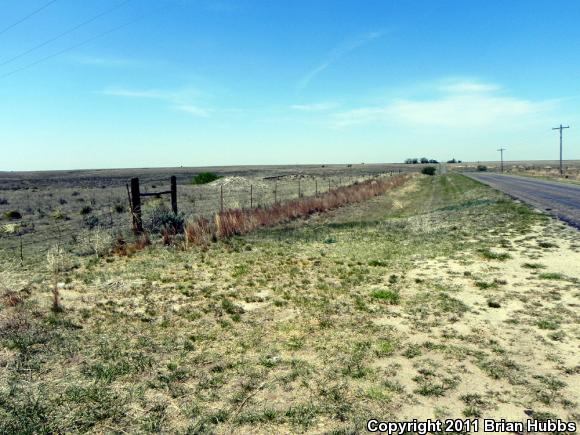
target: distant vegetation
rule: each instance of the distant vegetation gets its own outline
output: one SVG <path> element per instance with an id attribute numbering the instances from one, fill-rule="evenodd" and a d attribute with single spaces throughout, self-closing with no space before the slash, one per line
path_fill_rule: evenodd
<path id="1" fill-rule="evenodd" d="M 421 172 L 423 174 L 432 176 L 435 175 L 436 171 L 436 168 L 433 166 L 426 166 L 428 167 L 424 167 Z"/>
<path id="2" fill-rule="evenodd" d="M 4 213 L 4 217 L 8 220 L 17 220 L 22 218 L 22 214 L 18 211 L 16 210 L 12 210 Z"/>
<path id="3" fill-rule="evenodd" d="M 200 185 L 209 183 L 221 178 L 221 177 L 214 173 L 208 172 L 204 172 L 196 175 L 192 180 L 192 184 L 196 185 Z"/>
<path id="4" fill-rule="evenodd" d="M 478 165 L 477 167 L 477 171 L 484 172 L 488 170 L 487 166 L 483 165 Z"/>
<path id="5" fill-rule="evenodd" d="M 422 158 L 408 158 L 403 162 L 406 164 L 435 164 L 439 163 L 437 160 L 433 159 L 429 159 L 425 157 L 420 157 Z M 454 158 L 452 159 L 447 161 L 447 163 L 462 163 L 462 161 L 461 160 L 457 160 Z"/>
<path id="6" fill-rule="evenodd" d="M 405 160 L 405 164 L 417 164 L 421 163 L 422 164 L 426 164 L 430 163 L 433 164 L 437 164 L 438 162 L 437 160 L 433 159 L 429 159 L 425 157 L 420 157 L 422 158 L 408 158 Z"/>

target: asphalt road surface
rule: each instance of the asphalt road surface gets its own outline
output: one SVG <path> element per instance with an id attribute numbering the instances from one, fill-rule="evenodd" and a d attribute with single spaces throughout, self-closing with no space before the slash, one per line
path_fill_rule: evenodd
<path id="1" fill-rule="evenodd" d="M 466 175 L 477 180 L 548 213 L 566 222 L 576 228 L 580 230 L 580 185 L 577 185 L 524 177 L 503 175 L 490 173 L 466 173 Z"/>

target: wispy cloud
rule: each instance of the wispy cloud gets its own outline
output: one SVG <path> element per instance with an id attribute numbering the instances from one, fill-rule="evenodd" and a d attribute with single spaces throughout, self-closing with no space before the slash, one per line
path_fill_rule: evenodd
<path id="1" fill-rule="evenodd" d="M 438 89 L 444 92 L 455 93 L 484 93 L 496 91 L 501 89 L 501 87 L 495 84 L 487 83 L 483 83 L 478 81 L 466 80 L 458 80 L 456 81 L 451 81 L 441 85 Z"/>
<path id="2" fill-rule="evenodd" d="M 198 117 L 206 117 L 210 116 L 211 110 L 201 107 L 193 102 L 200 98 L 200 93 L 193 89 L 187 89 L 172 91 L 153 89 L 138 89 L 116 88 L 107 88 L 99 92 L 102 95 L 127 98 L 159 100 L 168 104 L 170 108 Z"/>
<path id="3" fill-rule="evenodd" d="M 319 102 L 321 103 L 299 104 L 289 106 L 295 110 L 309 112 L 313 112 L 326 111 L 334 109 L 338 107 L 338 104 L 333 102 Z"/>
<path id="4" fill-rule="evenodd" d="M 501 88 L 496 85 L 477 82 L 459 82 L 448 84 L 436 90 L 444 91 L 443 95 L 427 99 L 395 99 L 382 106 L 364 107 L 357 108 L 333 114 L 332 119 L 332 125 L 336 127 L 346 127 L 360 124 L 381 122 L 386 123 L 394 123 L 410 126 L 420 127 L 425 126 L 451 128 L 475 128 L 488 127 L 495 124 L 505 124 L 510 122 L 527 120 L 533 116 L 550 110 L 554 105 L 554 101 L 535 101 L 502 95 L 495 92 Z"/>
<path id="5" fill-rule="evenodd" d="M 382 36 L 385 32 L 380 31 L 378 32 L 369 32 L 347 41 L 336 47 L 324 58 L 322 62 L 304 75 L 298 82 L 298 88 L 303 89 L 307 87 L 314 78 L 340 59 L 347 54 L 352 51 Z"/>

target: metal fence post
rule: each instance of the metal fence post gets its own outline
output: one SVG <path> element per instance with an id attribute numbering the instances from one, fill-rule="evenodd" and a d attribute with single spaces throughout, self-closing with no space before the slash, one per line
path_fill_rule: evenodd
<path id="1" fill-rule="evenodd" d="M 141 234 L 143 231 L 140 194 L 139 179 L 137 178 L 131 178 L 131 201 L 133 220 L 133 229 L 136 234 Z"/>
<path id="2" fill-rule="evenodd" d="M 178 214 L 177 203 L 177 191 L 176 180 L 176 176 L 171 176 L 171 200 L 172 210 L 174 214 Z"/>

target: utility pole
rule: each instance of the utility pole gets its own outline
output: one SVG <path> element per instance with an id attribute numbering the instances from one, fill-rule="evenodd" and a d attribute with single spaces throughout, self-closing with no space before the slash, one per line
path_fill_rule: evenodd
<path id="1" fill-rule="evenodd" d="M 501 148 L 496 151 L 500 151 L 501 159 L 501 173 L 505 172 L 504 171 L 503 156 L 503 151 L 507 150 L 505 148 Z"/>
<path id="2" fill-rule="evenodd" d="M 563 127 L 561 123 L 559 127 L 552 128 L 552 130 L 559 130 L 560 134 L 560 174 L 562 177 L 563 173 L 562 156 L 562 130 L 567 128 L 571 128 L 568 126 Z"/>

